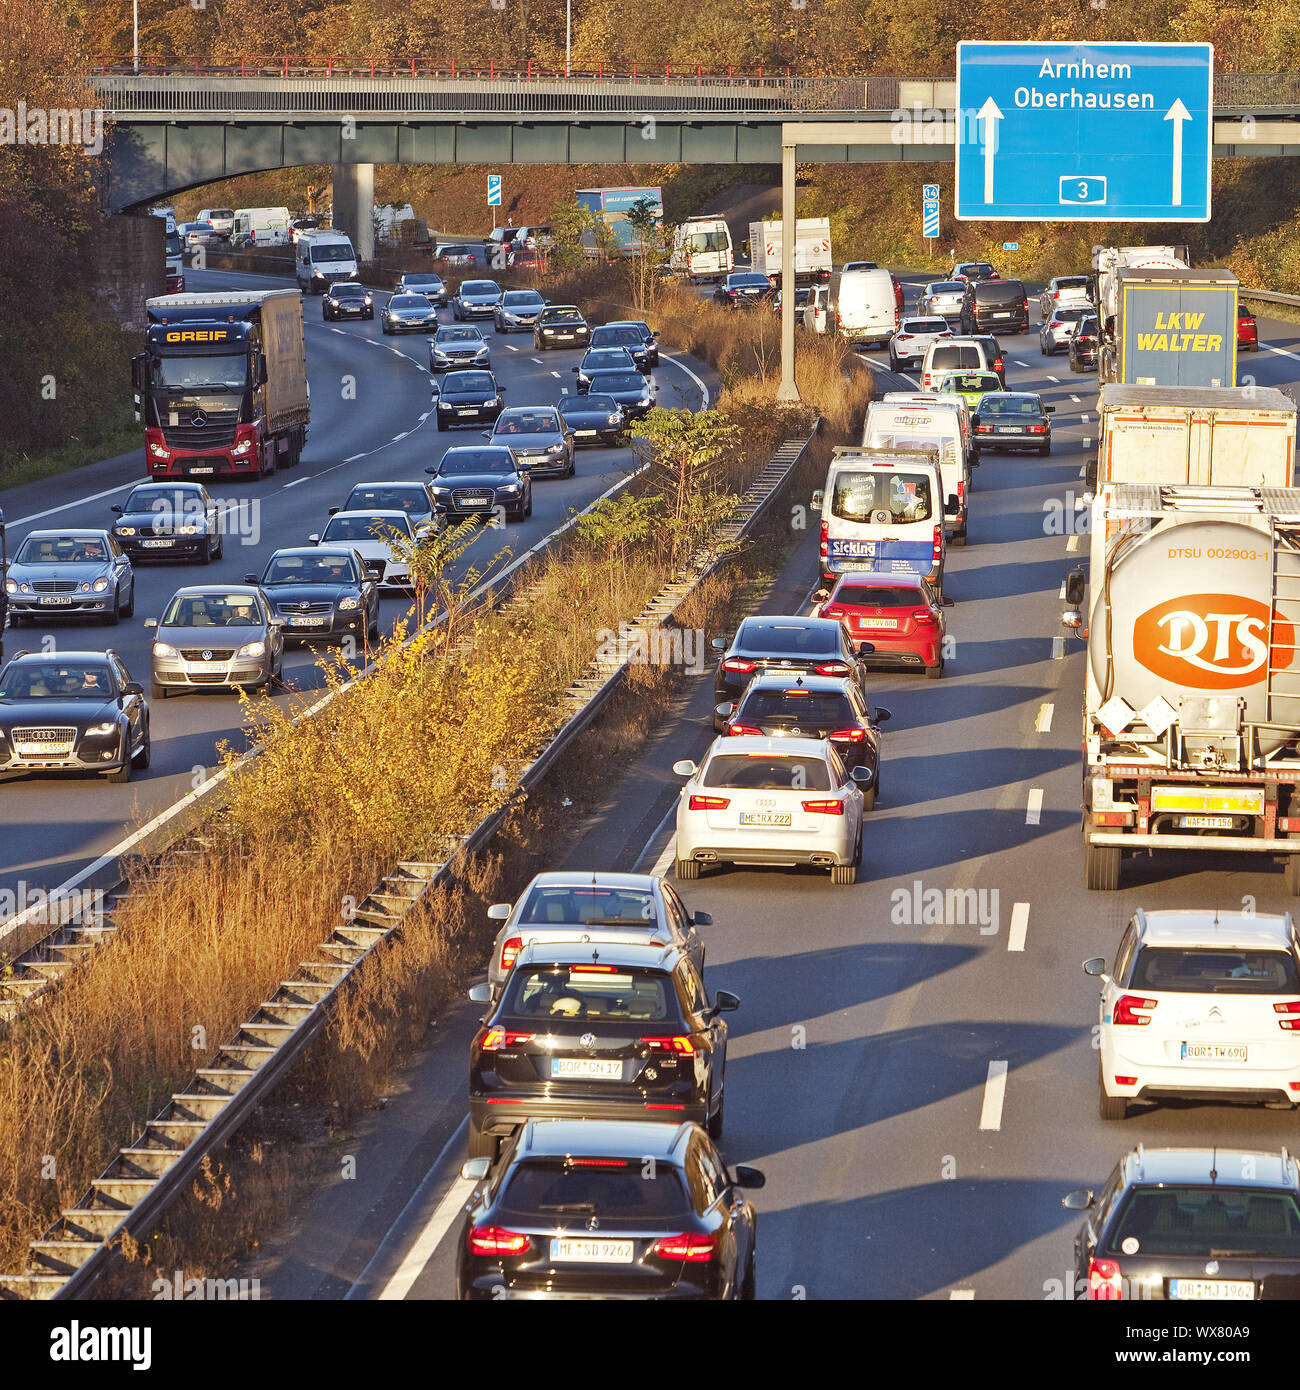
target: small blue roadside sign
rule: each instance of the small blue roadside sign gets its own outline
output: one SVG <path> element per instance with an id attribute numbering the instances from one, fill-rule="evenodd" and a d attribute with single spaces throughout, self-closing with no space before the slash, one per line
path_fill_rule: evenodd
<path id="1" fill-rule="evenodd" d="M 938 185 L 923 185 L 923 237 L 928 238 L 937 238 L 939 234 L 939 190 Z"/>
<path id="2" fill-rule="evenodd" d="M 1208 222 L 1210 216 L 1210 177 L 1213 137 L 1213 46 L 1209 44 L 1115 43 L 960 42 L 957 49 L 956 176 L 955 216 L 960 220 Z"/>
<path id="3" fill-rule="evenodd" d="M 1018 242 L 1006 242 L 1004 241 L 1002 250 L 1007 251 L 1015 251 L 1019 249 Z"/>
<path id="4" fill-rule="evenodd" d="M 498 174 L 490 174 L 487 179 L 488 191 L 487 201 L 489 206 L 500 206 L 502 201 L 502 176 Z"/>

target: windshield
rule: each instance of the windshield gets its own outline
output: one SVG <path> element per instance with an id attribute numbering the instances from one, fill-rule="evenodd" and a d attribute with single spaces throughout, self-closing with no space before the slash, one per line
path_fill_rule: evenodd
<path id="1" fill-rule="evenodd" d="M 757 273 L 732 274 L 727 281 L 732 288 L 758 287 L 766 289 L 770 287 L 767 279 L 764 275 Z"/>
<path id="2" fill-rule="evenodd" d="M 693 253 L 710 252 L 724 252 L 730 247 L 730 240 L 727 232 L 719 230 L 703 232 L 694 232 L 689 235 L 686 241 L 686 249 Z"/>
<path id="3" fill-rule="evenodd" d="M 343 510 L 348 511 L 373 510 L 400 510 L 409 514 L 426 513 L 430 510 L 430 504 L 423 488 L 418 486 L 408 487 L 387 487 L 359 486 L 353 489 Z"/>
<path id="4" fill-rule="evenodd" d="M 29 537 L 23 544 L 14 562 L 19 565 L 42 564 L 79 563 L 107 560 L 108 554 L 105 542 L 101 537 L 72 535 L 53 538 Z"/>
<path id="5" fill-rule="evenodd" d="M 1295 958 L 1289 952 L 1238 948 L 1195 949 L 1162 947 L 1143 947 L 1139 952 L 1134 968 L 1131 987 L 1155 991 L 1213 994 L 1294 994 L 1300 992 L 1300 985 Z"/>
<path id="6" fill-rule="evenodd" d="M 959 372 L 946 374 L 941 383 L 941 390 L 963 393 L 987 393 L 999 391 L 1001 384 L 996 374 L 981 372 Z"/>
<path id="7" fill-rule="evenodd" d="M 561 426 L 554 411 L 548 410 L 506 412 L 498 419 L 493 433 L 506 435 L 551 433 L 560 432 Z"/>
<path id="8" fill-rule="evenodd" d="M 243 390 L 247 380 L 248 357 L 245 353 L 197 357 L 151 356 L 150 363 L 154 386 L 192 389 L 206 388 L 210 389 Z"/>
<path id="9" fill-rule="evenodd" d="M 496 296 L 500 294 L 500 288 L 492 281 L 465 281 L 461 287 L 461 295 L 469 295 L 482 296 L 487 295 Z"/>
<path id="10" fill-rule="evenodd" d="M 458 449 L 447 453 L 439 464 L 438 476 L 452 476 L 460 474 L 492 473 L 511 474 L 516 470 L 513 459 L 508 450 L 498 448 Z"/>
<path id="11" fill-rule="evenodd" d="M 417 294 L 394 295 L 390 300 L 389 308 L 406 309 L 431 310 L 433 306 L 426 296 Z"/>
<path id="12" fill-rule="evenodd" d="M 198 492 L 164 486 L 150 486 L 133 489 L 123 507 L 123 514 L 143 512 L 188 514 L 201 521 L 206 513 L 205 498 Z"/>
<path id="13" fill-rule="evenodd" d="M 671 978 L 662 972 L 630 968 L 615 974 L 588 972 L 590 966 L 565 966 L 516 967 L 507 983 L 505 995 L 497 1017 L 502 1017 L 651 1022 L 680 1022 L 675 992 L 671 989 Z"/>
<path id="14" fill-rule="evenodd" d="M 963 282 L 942 282 L 933 284 L 928 287 L 928 294 L 952 294 L 959 295 L 964 294 L 965 286 Z"/>
<path id="15" fill-rule="evenodd" d="M 625 369 L 633 365 L 629 353 L 623 347 L 604 347 L 589 352 L 584 356 L 581 366 L 584 372 Z"/>
<path id="16" fill-rule="evenodd" d="M 735 717 L 739 724 L 766 724 L 777 723 L 795 725 L 806 723 L 819 726 L 844 726 L 856 724 L 858 719 L 847 698 L 841 694 L 809 691 L 805 689 L 794 688 L 781 691 L 769 690 L 755 691 L 745 698 Z"/>
<path id="17" fill-rule="evenodd" d="M 306 555 L 296 554 L 273 558 L 262 580 L 263 585 L 270 586 L 281 584 L 345 584 L 356 580 L 354 563 L 346 557 L 311 553 Z"/>
<path id="18" fill-rule="evenodd" d="M 788 623 L 779 625 L 772 622 L 748 621 L 742 625 L 734 645 L 739 650 L 785 656 L 838 658 L 840 654 L 839 635 L 835 628 L 821 623 Z"/>
<path id="19" fill-rule="evenodd" d="M 332 518 L 323 535 L 323 540 L 342 541 L 390 541 L 393 529 L 409 536 L 411 532 L 407 516 L 403 513 L 397 516 L 353 516 L 339 515 Z"/>
<path id="20" fill-rule="evenodd" d="M 832 516 L 848 521 L 862 523 L 882 519 L 885 524 L 892 522 L 920 522 L 929 520 L 932 514 L 930 478 L 922 474 L 882 470 L 878 472 L 848 472 L 839 474 L 834 481 L 831 509 Z"/>
<path id="21" fill-rule="evenodd" d="M 262 620 L 252 595 L 210 593 L 197 595 L 177 595 L 172 599 L 159 626 L 196 627 L 238 627 L 261 626 Z"/>
<path id="22" fill-rule="evenodd" d="M 497 392 L 495 380 L 488 372 L 459 372 L 449 374 L 444 378 L 443 393 L 459 393 L 479 395 L 485 394 L 495 396 Z"/>
<path id="23" fill-rule="evenodd" d="M 901 331 L 914 334 L 945 333 L 950 331 L 945 320 L 936 317 L 905 320 L 901 327 Z"/>
<path id="24" fill-rule="evenodd" d="M 1157 1188 L 1134 1188 L 1106 1239 L 1107 1249 L 1139 1254 L 1143 1257 L 1186 1256 L 1198 1259 L 1248 1256 L 1292 1260 L 1300 1258 L 1300 1211 L 1293 1193 L 1245 1188 L 1162 1184 Z"/>
<path id="25" fill-rule="evenodd" d="M 475 328 L 462 328 L 440 327 L 435 335 L 435 343 L 438 344 L 471 342 L 479 345 L 484 341 L 479 331 Z"/>
<path id="26" fill-rule="evenodd" d="M 625 922 L 629 924 L 657 924 L 657 913 L 652 893 L 647 890 L 606 887 L 595 885 L 538 885 L 530 892 L 517 919 L 518 924 L 578 924 L 596 920 Z"/>
<path id="27" fill-rule="evenodd" d="M 981 350 L 973 345 L 954 345 L 945 344 L 932 347 L 929 361 L 931 373 L 949 369 L 970 368 L 978 368 L 983 366 Z"/>
<path id="28" fill-rule="evenodd" d="M 608 349 L 616 349 L 629 346 L 641 346 L 643 336 L 634 329 L 601 327 L 595 330 L 592 337 L 593 348 Z"/>
<path id="29" fill-rule="evenodd" d="M 915 608 L 926 603 L 926 598 L 919 588 L 904 586 L 842 584 L 834 593 L 832 602 L 839 605 L 865 607 L 898 608 Z"/>
<path id="30" fill-rule="evenodd" d="M 1017 281 L 1008 281 L 992 280 L 978 284 L 975 289 L 975 297 L 978 304 L 1006 304 L 1017 303 L 1025 298 L 1025 292 L 1022 284 Z"/>
<path id="31" fill-rule="evenodd" d="M 558 407 L 562 414 L 606 413 L 613 414 L 619 413 L 620 407 L 612 396 L 589 393 L 584 396 L 572 396 L 564 398 Z"/>
<path id="32" fill-rule="evenodd" d="M 1057 289 L 1061 291 L 1087 288 L 1088 280 L 1086 276 L 1074 276 L 1070 277 L 1059 277 L 1055 283 Z"/>
<path id="33" fill-rule="evenodd" d="M 599 378 L 599 385 L 603 391 L 612 392 L 635 392 L 640 395 L 648 391 L 644 378 L 637 373 L 627 373 L 601 372 Z"/>
<path id="34" fill-rule="evenodd" d="M 1038 417 L 1042 415 L 1042 409 L 1038 401 L 1033 396 L 1008 396 L 989 393 L 985 395 L 980 404 L 980 415 L 985 416 L 993 415 L 1002 416 L 1025 416 Z"/>
<path id="35" fill-rule="evenodd" d="M 742 790 L 792 790 L 827 791 L 833 789 L 827 763 L 820 758 L 804 756 L 776 756 L 769 754 L 748 755 L 719 753 L 710 760 L 702 781 L 704 786 Z"/>
<path id="36" fill-rule="evenodd" d="M 582 316 L 575 307 L 552 307 L 543 310 L 539 317 L 539 324 L 574 323 L 582 321 Z"/>
<path id="37" fill-rule="evenodd" d="M 419 292 L 425 289 L 439 289 L 442 284 L 441 278 L 432 274 L 408 274 L 403 277 L 405 287 L 413 291 Z"/>
<path id="38" fill-rule="evenodd" d="M 354 261 L 355 253 L 350 245 L 329 244 L 331 245 L 313 245 L 311 249 L 311 258 L 314 263 L 330 263 L 344 261 Z"/>
<path id="39" fill-rule="evenodd" d="M 3 684 L 0 688 L 0 699 L 5 701 L 48 698 L 53 699 L 95 699 L 102 702 L 114 695 L 114 683 L 107 664 L 60 661 L 12 663 L 4 674 Z"/>
<path id="40" fill-rule="evenodd" d="M 1080 308 L 1061 308 L 1054 311 L 1051 317 L 1053 321 L 1068 323 L 1079 323 L 1087 314 L 1087 310 Z"/>
<path id="41" fill-rule="evenodd" d="M 504 294 L 502 298 L 502 307 L 507 308 L 539 308 L 544 305 L 544 301 L 539 293 L 532 291 L 512 291 Z"/>
<path id="42" fill-rule="evenodd" d="M 693 1208 L 677 1168 L 663 1161 L 647 1165 L 640 1159 L 583 1157 L 580 1167 L 562 1157 L 524 1160 L 513 1168 L 494 1208 L 499 1217 L 525 1223 L 545 1213 L 599 1213 L 601 1221 L 618 1223 L 679 1218 L 684 1221 Z M 653 1181 L 646 1181 L 646 1169 L 651 1170 Z"/>
<path id="43" fill-rule="evenodd" d="M 363 297 L 369 293 L 360 283 L 352 281 L 341 281 L 335 283 L 330 289 L 330 296 L 334 298 L 357 297 Z"/>

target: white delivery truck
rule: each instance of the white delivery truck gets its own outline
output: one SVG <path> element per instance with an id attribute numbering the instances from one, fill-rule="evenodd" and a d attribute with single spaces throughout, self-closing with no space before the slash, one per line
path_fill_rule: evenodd
<path id="1" fill-rule="evenodd" d="M 727 221 L 714 215 L 698 215 L 686 218 L 674 231 L 670 268 L 675 275 L 683 276 L 692 284 L 705 280 L 716 280 L 726 276 L 734 267 L 734 250 Z"/>
<path id="2" fill-rule="evenodd" d="M 1084 608 L 1085 573 L 1079 568 L 1067 578 L 1065 625 L 1087 636 L 1083 729 L 1083 839 L 1085 884 L 1089 889 L 1114 890 L 1119 884 L 1123 855 L 1156 851 L 1239 852 L 1282 859 L 1287 893 L 1300 892 L 1300 489 L 1150 486 L 1103 482 L 1092 507 L 1089 604 Z"/>
<path id="3" fill-rule="evenodd" d="M 290 243 L 290 214 L 286 207 L 237 208 L 234 212 L 232 242 L 236 249 L 250 246 L 285 245 Z"/>
<path id="4" fill-rule="evenodd" d="M 334 231 L 313 230 L 300 232 L 295 242 L 295 273 L 299 289 L 305 294 L 323 293 L 333 282 L 359 279 L 359 269 L 355 251 L 347 235 Z"/>
<path id="5" fill-rule="evenodd" d="M 1108 385 L 1101 389 L 1098 457 L 1089 464 L 1089 486 L 1094 491 L 1099 482 L 1291 488 L 1294 483 L 1297 434 L 1297 408 L 1292 399 L 1279 389 L 1255 386 L 1243 388 L 1155 387 Z"/>
<path id="6" fill-rule="evenodd" d="M 960 417 L 954 407 L 937 403 L 875 401 L 868 406 L 861 442 L 865 448 L 935 451 L 940 467 L 945 520 L 951 543 L 959 547 L 966 544 L 970 477 L 967 450 Z"/>
<path id="7" fill-rule="evenodd" d="M 796 285 L 807 285 L 830 281 L 832 262 L 830 225 L 828 218 L 807 218 L 795 220 L 794 271 Z M 751 268 L 767 277 L 774 289 L 780 286 L 782 267 L 783 223 L 778 220 L 751 223 L 749 229 Z"/>
<path id="8" fill-rule="evenodd" d="M 832 279 L 830 291 L 836 331 L 852 345 L 884 344 L 889 342 L 899 323 L 899 312 L 891 275 L 886 269 L 849 269 L 836 273 Z"/>

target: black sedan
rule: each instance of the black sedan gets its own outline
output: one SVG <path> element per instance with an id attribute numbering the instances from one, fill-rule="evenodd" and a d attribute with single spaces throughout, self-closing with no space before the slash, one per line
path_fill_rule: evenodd
<path id="1" fill-rule="evenodd" d="M 393 481 L 355 484 L 342 507 L 331 508 L 329 514 L 334 515 L 339 512 L 400 510 L 406 513 L 415 525 L 433 520 L 435 511 L 434 499 L 428 485 L 417 481 Z"/>
<path id="2" fill-rule="evenodd" d="M 648 356 L 649 365 L 653 368 L 659 364 L 660 348 L 656 333 L 643 321 L 610 321 L 602 327 L 613 329 L 631 329 L 635 331 Z M 633 356 L 638 356 L 634 351 Z"/>
<path id="3" fill-rule="evenodd" d="M 192 557 L 204 563 L 221 558 L 225 549 L 220 511 L 203 484 L 177 481 L 143 484 L 133 489 L 124 503 L 110 508 L 117 516 L 111 532 L 124 552 L 134 560 Z"/>
<path id="4" fill-rule="evenodd" d="M 548 1120 L 527 1122 L 509 1142 L 498 1173 L 490 1183 L 487 1158 L 471 1159 L 462 1169 L 462 1177 L 480 1183 L 469 1202 L 458 1246 L 456 1289 L 458 1299 L 611 1297 L 667 1299 L 750 1300 L 755 1298 L 756 1213 L 741 1188 L 762 1189 L 766 1178 L 759 1170 L 741 1166 L 730 1172 L 707 1134 L 699 1126 L 639 1120 L 592 1123 Z"/>
<path id="5" fill-rule="evenodd" d="M 599 371 L 592 374 L 588 388 L 589 392 L 613 397 L 623 410 L 626 418 L 630 420 L 645 414 L 653 407 L 657 387 L 652 381 L 633 369 L 620 371 Z"/>
<path id="6" fill-rule="evenodd" d="M 0 674 L 0 772 L 91 772 L 104 774 L 109 781 L 123 783 L 129 780 L 133 768 L 148 768 L 151 752 L 149 713 L 141 685 L 134 681 L 120 658 L 112 652 L 17 653 Z"/>
<path id="7" fill-rule="evenodd" d="M 516 959 L 498 1003 L 490 1009 L 471 1045 L 469 1062 L 470 1156 L 495 1156 L 499 1141 L 529 1118 L 580 1119 L 674 1119 L 706 1124 L 715 1138 L 722 1134 L 727 1025 L 720 1015 L 740 1007 L 737 996 L 719 990 L 711 1003 L 691 958 L 677 946 L 602 943 L 598 951 L 587 941 L 526 944 Z M 489 1003 L 492 986 L 482 983 L 469 993 L 475 1002 Z"/>
<path id="8" fill-rule="evenodd" d="M 1096 371 L 1098 366 L 1099 324 L 1096 316 L 1090 316 L 1081 320 L 1076 330 L 1071 336 L 1068 343 L 1069 362 L 1071 371 L 1077 373 Z"/>
<path id="9" fill-rule="evenodd" d="M 562 398 L 557 407 L 567 429 L 573 434 L 576 447 L 595 445 L 617 445 L 622 442 L 625 426 L 625 419 L 621 405 L 611 395 L 588 393 L 581 395 L 570 395 Z"/>
<path id="10" fill-rule="evenodd" d="M 439 327 L 436 305 L 423 294 L 394 294 L 381 310 L 381 327 L 384 334 L 418 331 L 424 332 Z"/>
<path id="11" fill-rule="evenodd" d="M 1054 406 L 1044 404 L 1040 396 L 1034 393 L 1012 392 L 990 392 L 983 395 L 972 418 L 976 445 L 982 451 L 1034 449 L 1041 456 L 1050 454 L 1051 438 L 1051 416 L 1055 410 Z"/>
<path id="12" fill-rule="evenodd" d="M 436 397 L 436 424 L 439 431 L 455 426 L 495 421 L 502 411 L 505 388 L 499 385 L 493 372 L 477 370 L 458 370 L 446 373 L 440 387 L 435 383 L 433 390 Z"/>
<path id="13" fill-rule="evenodd" d="M 874 649 L 864 642 L 857 651 L 838 620 L 795 616 L 756 616 L 744 619 L 729 645 L 724 638 L 712 639 L 712 648 L 723 653 L 713 681 L 715 698 L 714 731 L 722 734 L 730 721 L 718 712 L 724 703 L 734 708 L 756 673 L 777 672 L 791 680 L 799 673 L 852 679 L 864 695 L 866 688 L 866 672 L 859 655 Z"/>
<path id="14" fill-rule="evenodd" d="M 509 520 L 521 521 L 532 514 L 532 483 L 526 472 L 521 469 L 509 448 L 493 445 L 449 448 L 440 463 L 426 468 L 432 479 L 431 488 L 435 498 L 438 516 L 449 520 L 473 516 L 495 515 L 499 511 Z"/>
<path id="15" fill-rule="evenodd" d="M 586 347 L 590 345 L 592 330 L 581 311 L 574 305 L 562 306 L 549 306 L 541 311 L 534 326 L 534 348 L 538 350 L 557 347 Z"/>
<path id="16" fill-rule="evenodd" d="M 584 393 L 589 390 L 592 374 L 599 371 L 626 372 L 639 370 L 630 352 L 623 348 L 617 347 L 598 348 L 593 346 L 584 356 L 579 364 L 571 369 L 576 376 L 576 388 L 579 393 Z"/>
<path id="17" fill-rule="evenodd" d="M 333 321 L 345 318 L 356 318 L 362 320 L 374 319 L 373 294 L 362 285 L 354 281 L 336 281 L 327 288 L 322 296 L 322 320 Z"/>
<path id="18" fill-rule="evenodd" d="M 573 477 L 575 472 L 575 442 L 557 408 L 552 406 L 511 408 L 501 413 L 491 434 L 487 436 L 493 444 L 508 446 L 519 468 L 533 476 L 548 474 L 563 477 Z"/>
<path id="19" fill-rule="evenodd" d="M 591 346 L 592 351 L 607 349 L 623 349 L 629 354 L 636 369 L 648 374 L 657 361 L 657 343 L 652 353 L 650 343 L 654 341 L 652 336 L 648 342 L 640 325 L 630 322 L 614 322 L 601 325 L 593 330 Z"/>
<path id="20" fill-rule="evenodd" d="M 360 555 L 349 546 L 327 545 L 279 549 L 271 555 L 262 575 L 245 574 L 245 583 L 262 586 L 275 614 L 286 620 L 285 640 L 339 639 L 347 636 L 377 638 L 379 634 L 379 589 Z"/>
<path id="21" fill-rule="evenodd" d="M 732 309 L 746 305 L 757 305 L 773 293 L 772 286 L 765 275 L 751 271 L 730 272 L 716 289 L 713 296 L 716 303 Z"/>
<path id="22" fill-rule="evenodd" d="M 445 306 L 448 301 L 448 291 L 445 283 L 440 276 L 432 272 L 407 272 L 398 279 L 394 290 L 395 294 L 420 294 L 439 306 Z"/>

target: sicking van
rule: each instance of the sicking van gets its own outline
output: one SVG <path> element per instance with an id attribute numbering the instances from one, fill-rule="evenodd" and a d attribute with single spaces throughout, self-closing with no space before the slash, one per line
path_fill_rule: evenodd
<path id="1" fill-rule="evenodd" d="M 939 461 L 945 519 L 955 546 L 966 543 L 970 473 L 961 421 L 956 411 L 947 406 L 932 402 L 896 402 L 878 401 L 868 406 L 861 442 L 864 447 L 903 450 L 935 451 Z"/>
<path id="2" fill-rule="evenodd" d="M 820 563 L 821 587 L 833 587 L 836 576 L 847 571 L 921 574 L 941 593 L 946 559 L 946 537 L 939 461 L 935 451 L 904 451 L 842 446 L 835 448 L 823 492 L 813 502 L 821 510 Z"/>

